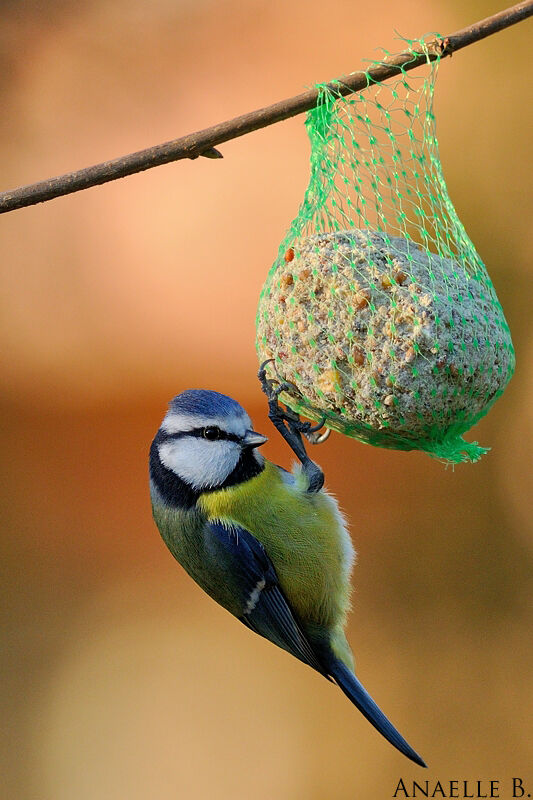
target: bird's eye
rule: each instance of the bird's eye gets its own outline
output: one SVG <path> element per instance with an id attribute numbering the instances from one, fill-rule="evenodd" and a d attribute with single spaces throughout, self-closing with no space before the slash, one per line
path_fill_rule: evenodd
<path id="1" fill-rule="evenodd" d="M 221 438 L 221 430 L 217 427 L 211 426 L 203 429 L 203 437 L 208 440 L 213 441 Z"/>

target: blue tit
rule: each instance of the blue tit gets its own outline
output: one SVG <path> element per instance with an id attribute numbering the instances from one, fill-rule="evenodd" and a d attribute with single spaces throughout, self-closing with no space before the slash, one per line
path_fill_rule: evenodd
<path id="1" fill-rule="evenodd" d="M 195 389 L 184 391 L 173 399 L 150 448 L 150 486 L 154 520 L 169 550 L 199 586 L 209 595 L 253 631 L 265 637 L 329 679 L 333 679 L 375 728 L 402 753 L 422 767 L 426 764 L 387 719 L 355 675 L 353 657 L 344 632 L 350 597 L 350 579 L 354 550 L 336 501 L 322 489 L 323 477 L 319 467 L 307 457 L 300 435 L 312 429 L 289 411 L 282 412 L 262 372 L 262 385 L 269 394 L 270 417 L 289 443 L 302 463 L 290 473 L 265 459 L 256 449 L 268 440 L 254 430 L 250 418 L 238 402 L 215 391 Z"/>

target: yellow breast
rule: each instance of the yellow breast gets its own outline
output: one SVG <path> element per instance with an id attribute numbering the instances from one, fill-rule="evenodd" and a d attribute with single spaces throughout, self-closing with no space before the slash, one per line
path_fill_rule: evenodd
<path id="1" fill-rule="evenodd" d="M 199 503 L 209 518 L 231 521 L 245 528 L 262 543 L 276 570 L 281 585 L 291 605 L 302 621 L 330 626 L 343 625 L 349 605 L 350 577 L 353 549 L 335 500 L 324 492 L 313 494 L 307 493 L 303 476 L 299 475 L 293 483 L 285 480 L 281 469 L 267 461 L 265 468 L 259 475 L 239 485 L 201 495 Z"/>

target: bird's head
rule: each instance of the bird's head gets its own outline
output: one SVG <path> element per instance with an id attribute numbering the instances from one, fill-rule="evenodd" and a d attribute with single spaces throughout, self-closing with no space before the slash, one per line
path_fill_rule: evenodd
<path id="1" fill-rule="evenodd" d="M 263 465 L 263 458 L 255 449 L 267 441 L 267 437 L 254 431 L 249 416 L 238 402 L 227 396 L 211 390 L 189 389 L 173 398 L 153 444 L 162 465 L 176 476 L 195 492 L 211 490 L 247 479 L 260 471 Z"/>

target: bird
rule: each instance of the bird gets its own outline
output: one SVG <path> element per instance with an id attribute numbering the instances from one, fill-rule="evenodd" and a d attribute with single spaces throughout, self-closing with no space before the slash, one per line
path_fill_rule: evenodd
<path id="1" fill-rule="evenodd" d="M 249 629 L 266 638 L 337 685 L 367 719 L 398 750 L 422 768 L 427 765 L 390 722 L 355 675 L 354 659 L 344 631 L 350 604 L 351 579 L 354 551 L 345 521 L 334 497 L 324 489 L 324 474 L 307 454 L 302 436 L 312 442 L 323 422 L 314 427 L 289 409 L 280 407 L 279 395 L 289 384 L 266 377 L 265 361 L 258 374 L 268 400 L 269 416 L 300 462 L 290 472 L 266 459 L 258 450 L 268 438 L 255 431 L 246 410 L 235 399 L 210 389 L 187 389 L 173 398 L 152 443 L 149 455 L 150 493 L 154 520 L 168 549 L 189 575 L 209 595 Z"/>

